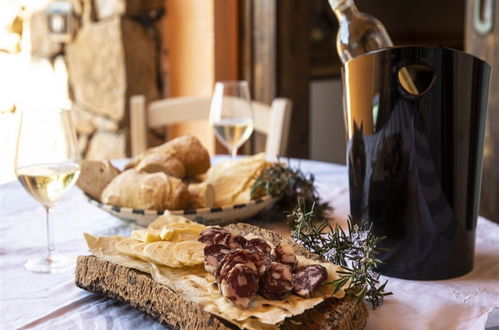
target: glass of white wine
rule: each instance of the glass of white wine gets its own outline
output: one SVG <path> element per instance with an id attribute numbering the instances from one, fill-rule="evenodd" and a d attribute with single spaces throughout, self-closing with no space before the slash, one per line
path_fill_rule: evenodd
<path id="1" fill-rule="evenodd" d="M 57 273 L 72 269 L 75 259 L 62 255 L 55 254 L 53 235 L 49 215 L 52 208 L 73 185 L 79 176 L 80 169 L 79 162 L 80 158 L 70 112 L 66 110 L 59 110 L 47 111 L 41 110 L 39 111 L 23 111 L 19 130 L 15 160 L 15 171 L 18 179 L 27 192 L 45 208 L 46 214 L 47 256 L 28 260 L 24 265 L 26 270 L 45 273 Z"/>
<path id="2" fill-rule="evenodd" d="M 222 81 L 216 83 L 211 101 L 210 112 L 210 123 L 214 128 L 217 138 L 229 151 L 233 159 L 236 157 L 238 148 L 250 137 L 253 131 L 253 114 L 248 84 L 246 81 Z"/>

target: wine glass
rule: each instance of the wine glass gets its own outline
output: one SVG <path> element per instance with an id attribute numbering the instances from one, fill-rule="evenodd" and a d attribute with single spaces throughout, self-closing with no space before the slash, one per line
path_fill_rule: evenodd
<path id="1" fill-rule="evenodd" d="M 51 225 L 49 215 L 56 202 L 72 187 L 79 175 L 80 169 L 79 162 L 80 158 L 70 112 L 66 110 L 45 111 L 41 110 L 38 111 L 23 111 L 19 130 L 15 160 L 15 172 L 18 179 L 27 192 L 45 208 L 46 214 L 47 256 L 28 260 L 24 265 L 26 270 L 34 272 L 51 273 L 57 273 L 72 269 L 74 262 L 73 258 L 55 254 L 55 250 Z"/>
<path id="2" fill-rule="evenodd" d="M 250 137 L 253 131 L 253 114 L 248 84 L 246 81 L 224 81 L 220 82 L 216 82 L 211 102 L 210 111 L 210 123 L 214 128 L 217 138 L 229 151 L 233 160 L 236 157 L 238 148 Z"/>

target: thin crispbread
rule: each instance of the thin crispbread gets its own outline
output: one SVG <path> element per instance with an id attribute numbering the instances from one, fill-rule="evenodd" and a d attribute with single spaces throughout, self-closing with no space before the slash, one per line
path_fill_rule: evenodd
<path id="1" fill-rule="evenodd" d="M 79 257 L 76 273 L 76 282 L 78 286 L 94 292 L 100 293 L 112 298 L 125 301 L 134 307 L 145 312 L 163 324 L 183 329 L 221 329 L 234 328 L 241 325 L 250 328 L 260 328 L 262 323 L 251 324 L 251 320 L 243 324 L 231 323 L 223 319 L 216 317 L 217 311 L 207 312 L 198 304 L 176 293 L 172 289 L 153 280 L 150 275 L 94 257 Z M 286 319 L 278 325 L 284 329 L 295 329 L 312 326 L 316 329 L 359 329 L 364 326 L 367 318 L 367 310 L 363 304 L 356 304 L 351 296 L 348 295 L 342 299 L 330 298 L 298 315 Z M 291 244 L 297 253 L 318 261 L 323 261 L 320 257 L 312 254 L 305 249 L 279 234 L 257 227 L 244 224 L 226 226 L 232 233 L 245 235 L 253 233 L 277 245 L 282 241 Z M 183 276 L 188 277 L 190 273 L 186 270 Z M 108 279 L 111 273 L 114 278 L 112 280 Z M 142 291 L 138 296 L 135 290 Z M 196 280 L 194 275 L 191 280 Z M 209 290 L 214 288 L 205 288 Z"/>

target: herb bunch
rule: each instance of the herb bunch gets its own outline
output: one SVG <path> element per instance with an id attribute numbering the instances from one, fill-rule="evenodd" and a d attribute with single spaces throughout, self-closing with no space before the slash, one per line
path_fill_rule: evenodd
<path id="1" fill-rule="evenodd" d="M 326 202 L 321 201 L 315 185 L 315 178 L 313 174 L 306 175 L 300 168 L 294 169 L 287 165 L 277 162 L 265 169 L 255 181 L 251 188 L 251 199 L 267 195 L 274 197 L 281 197 L 276 206 L 281 210 L 289 212 L 295 210 L 298 206 L 296 202 L 298 199 L 302 199 L 302 204 L 309 208 L 315 205 L 316 212 L 314 213 L 313 218 L 326 218 L 328 212 L 332 211 L 332 207 Z"/>
<path id="2" fill-rule="evenodd" d="M 292 238 L 312 252 L 320 255 L 343 268 L 342 270 L 337 272 L 339 276 L 337 280 L 325 283 L 333 286 L 333 294 L 343 288 L 351 290 L 356 297 L 357 302 L 364 299 L 372 305 L 373 309 L 382 303 L 384 297 L 393 293 L 384 291 L 387 281 L 380 285 L 379 274 L 374 270 L 382 263 L 376 256 L 384 249 L 376 248 L 377 244 L 385 237 L 376 237 L 372 232 L 372 224 L 363 221 L 361 225 L 353 224 L 352 217 L 348 217 L 348 234 L 337 224 L 334 229 L 325 218 L 319 221 L 315 220 L 313 205 L 308 212 L 300 200 L 299 207 L 287 216 L 294 223 L 294 229 L 292 233 Z"/>

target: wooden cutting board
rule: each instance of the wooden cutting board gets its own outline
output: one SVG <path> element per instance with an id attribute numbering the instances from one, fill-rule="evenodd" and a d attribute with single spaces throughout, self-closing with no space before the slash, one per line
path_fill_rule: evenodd
<path id="1" fill-rule="evenodd" d="M 80 256 L 77 260 L 75 275 L 76 285 L 81 288 L 128 304 L 134 308 L 147 314 L 161 324 L 178 329 L 235 329 L 235 326 L 224 320 L 203 311 L 201 306 L 178 295 L 169 288 L 154 281 L 148 274 L 100 259 L 94 256 Z M 360 329 L 365 326 L 368 314 L 364 303 L 356 304 L 352 296 L 348 295 L 342 299 L 331 298 L 326 300 L 312 309 L 285 321 L 281 329 L 301 329 L 305 326 L 310 329 Z M 274 232 L 246 224 L 228 225 L 226 228 L 233 233 L 245 235 L 251 233 L 260 236 L 276 245 L 283 241 L 293 246 L 296 253 L 312 259 L 320 260 L 319 256 L 315 255 L 288 239 Z"/>

